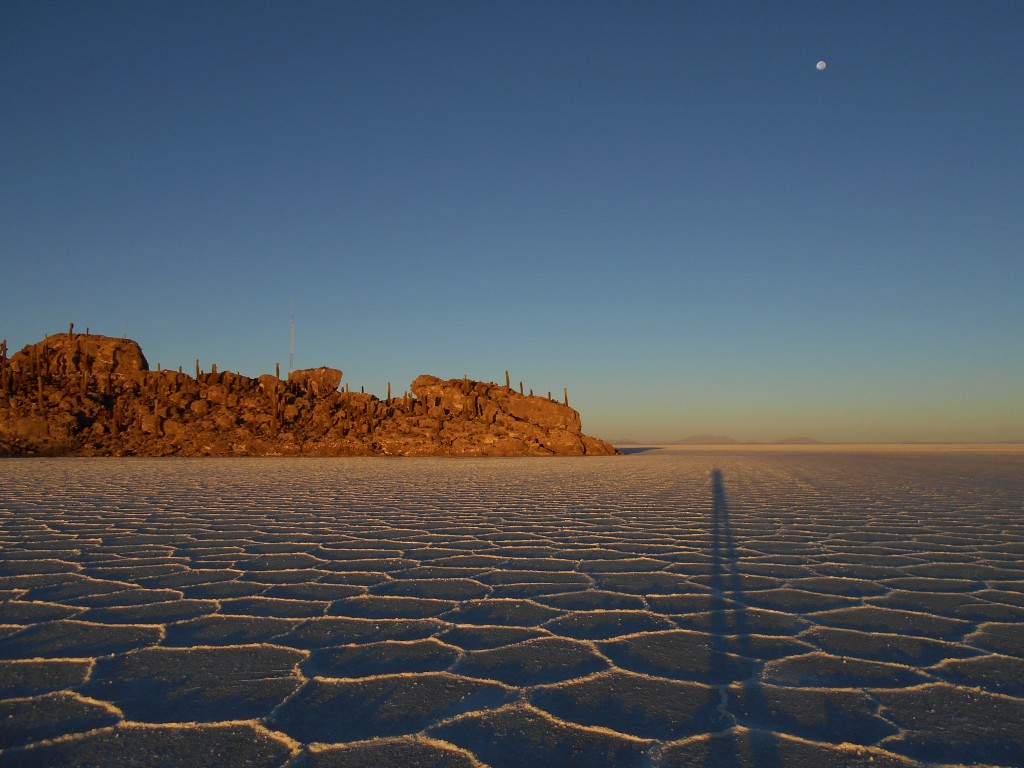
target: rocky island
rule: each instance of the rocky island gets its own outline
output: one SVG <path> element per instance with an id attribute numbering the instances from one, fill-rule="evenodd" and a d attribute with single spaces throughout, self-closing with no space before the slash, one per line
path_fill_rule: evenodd
<path id="1" fill-rule="evenodd" d="M 505 386 L 463 378 L 444 380 L 428 375 L 417 376 L 404 396 L 381 399 L 371 394 L 341 390 L 342 371 L 325 367 L 292 371 L 283 379 L 274 373 L 253 378 L 228 371 L 201 370 L 197 361 L 194 376 L 182 371 L 151 370 L 139 344 L 129 339 L 74 333 L 73 326 L 67 334 L 52 335 L 8 357 L 6 343 L 0 344 L 0 455 L 103 456 L 372 456 L 550 456 L 613 455 L 616 450 L 607 442 L 582 434 L 580 415 L 565 402 L 512 390 L 507 375 Z"/>

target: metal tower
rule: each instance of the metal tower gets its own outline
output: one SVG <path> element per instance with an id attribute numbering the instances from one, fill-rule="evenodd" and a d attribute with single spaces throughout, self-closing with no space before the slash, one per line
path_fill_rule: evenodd
<path id="1" fill-rule="evenodd" d="M 294 305 L 294 297 L 292 297 L 291 302 L 290 340 L 289 367 L 289 373 L 293 370 L 294 366 L 295 338 L 295 328 Z"/>

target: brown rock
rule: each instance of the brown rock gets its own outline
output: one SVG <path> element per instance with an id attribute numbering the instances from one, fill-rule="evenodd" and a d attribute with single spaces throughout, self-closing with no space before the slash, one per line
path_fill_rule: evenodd
<path id="1" fill-rule="evenodd" d="M 297 385 L 303 390 L 317 397 L 326 395 L 338 390 L 343 376 L 343 371 L 327 367 L 319 367 L 317 368 L 296 370 L 291 372 L 288 377 L 288 381 Z"/>
<path id="2" fill-rule="evenodd" d="M 162 420 L 159 416 L 153 415 L 148 415 L 141 418 L 141 428 L 144 433 L 158 436 L 163 434 L 162 425 Z"/>
<path id="3" fill-rule="evenodd" d="M 69 334 L 56 334 L 23 349 L 6 361 L 14 371 L 26 371 L 36 362 L 50 375 L 66 375 L 79 372 L 84 369 L 94 376 L 106 374 L 126 375 L 136 371 L 148 371 L 149 367 L 140 346 L 132 340 L 93 335 Z"/>
<path id="4" fill-rule="evenodd" d="M 579 414 L 567 405 L 466 378 L 446 380 L 424 374 L 412 382 L 411 395 L 382 401 L 369 394 L 338 392 L 343 372 L 325 367 L 293 371 L 286 384 L 270 374 L 253 379 L 226 370 L 192 376 L 168 371 L 150 371 L 140 348 L 134 341 L 107 337 L 61 334 L 25 348 L 8 359 L 0 358 L 0 454 L 7 455 L 318 455 L 488 456 L 609 455 L 615 451 L 608 443 L 582 434 Z"/>
<path id="5" fill-rule="evenodd" d="M 513 418 L 546 428 L 566 430 L 579 432 L 581 428 L 581 423 L 579 415 L 575 410 L 559 403 L 535 396 L 515 396 L 508 398 L 506 410 Z"/>

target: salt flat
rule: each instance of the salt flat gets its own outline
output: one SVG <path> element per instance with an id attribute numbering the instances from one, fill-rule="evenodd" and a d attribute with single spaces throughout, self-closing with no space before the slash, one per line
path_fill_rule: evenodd
<path id="1" fill-rule="evenodd" d="M 768 451 L 661 449 L 605 459 L 228 459 L 41 459 L 0 461 L 0 765 L 6 766 L 662 766 L 806 766 L 1024 765 L 1024 453 L 996 448 L 984 451 L 798 449 Z"/>

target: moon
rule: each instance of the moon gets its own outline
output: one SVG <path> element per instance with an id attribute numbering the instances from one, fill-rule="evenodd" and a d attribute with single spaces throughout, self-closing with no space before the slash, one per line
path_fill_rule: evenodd
<path id="1" fill-rule="evenodd" d="M 825 61 L 823 60 L 819 60 L 816 65 L 816 70 L 821 71 L 825 70 L 827 65 Z"/>

